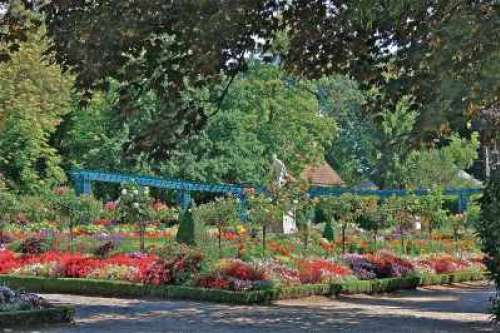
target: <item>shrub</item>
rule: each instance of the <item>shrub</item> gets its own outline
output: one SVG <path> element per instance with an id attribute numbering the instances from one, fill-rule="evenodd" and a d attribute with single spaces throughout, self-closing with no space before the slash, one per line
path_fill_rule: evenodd
<path id="1" fill-rule="evenodd" d="M 218 274 L 210 274 L 208 275 L 204 275 L 200 276 L 196 279 L 195 284 L 196 286 L 204 288 L 223 289 L 229 289 L 230 285 L 230 282 L 222 276 Z"/>
<path id="2" fill-rule="evenodd" d="M 486 265 L 496 283 L 497 288 L 500 288 L 500 203 L 500 169 L 496 169 L 493 173 L 485 190 L 481 202 L 481 212 L 479 220 L 477 223 L 477 229 L 482 240 L 482 247 L 483 251 L 487 256 Z M 497 294 L 494 313 L 497 320 L 500 320 L 500 295 Z"/>
<path id="3" fill-rule="evenodd" d="M 266 272 L 260 267 L 256 265 L 252 265 L 247 263 L 240 260 L 232 260 L 221 267 L 221 271 L 224 275 L 235 278 L 241 280 L 257 281 L 266 279 Z"/>
<path id="4" fill-rule="evenodd" d="M 324 238 L 331 242 L 334 241 L 335 241 L 335 236 L 333 227 L 331 222 L 329 220 L 325 225 L 323 233 L 323 238 Z"/>
<path id="5" fill-rule="evenodd" d="M 314 260 L 301 260 L 297 262 L 299 273 L 300 281 L 304 284 L 312 284 L 321 283 L 332 280 L 352 274 L 351 270 L 345 267 L 327 260 L 321 259 Z"/>
<path id="6" fill-rule="evenodd" d="M 0 313 L 5 312 L 28 310 L 42 309 L 49 306 L 45 299 L 35 294 L 25 293 L 19 293 L 14 291 L 9 288 L 4 286 L 0 286 Z"/>
<path id="7" fill-rule="evenodd" d="M 49 244 L 47 240 L 42 238 L 35 237 L 31 237 L 26 239 L 19 245 L 19 247 L 18 251 L 24 254 L 40 254 L 46 252 L 49 248 Z"/>
<path id="8" fill-rule="evenodd" d="M 176 239 L 178 243 L 183 243 L 189 245 L 195 245 L 195 226 L 192 214 L 191 209 L 188 209 L 181 215 L 179 227 L 177 234 Z"/>
<path id="9" fill-rule="evenodd" d="M 108 256 L 115 248 L 115 243 L 112 241 L 108 241 L 99 246 L 95 249 L 94 254 L 98 257 L 104 258 Z"/>
<path id="10" fill-rule="evenodd" d="M 355 254 L 347 254 L 343 256 L 343 260 L 349 265 L 352 270 L 354 274 L 358 279 L 365 280 L 375 279 L 377 277 L 376 273 L 376 269 L 375 265 L 369 262 L 363 255 Z"/>
<path id="11" fill-rule="evenodd" d="M 386 251 L 381 251 L 374 255 L 369 255 L 369 254 L 365 256 L 368 261 L 369 262 L 374 265 L 377 278 L 381 278 L 400 277 L 405 276 L 414 271 L 414 267 L 412 263 L 407 260 L 397 257 Z"/>

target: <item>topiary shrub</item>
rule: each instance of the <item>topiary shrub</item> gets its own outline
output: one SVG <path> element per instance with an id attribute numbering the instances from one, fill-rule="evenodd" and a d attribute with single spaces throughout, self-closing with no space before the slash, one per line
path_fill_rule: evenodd
<path id="1" fill-rule="evenodd" d="M 195 227 L 194 220 L 192 214 L 191 209 L 186 209 L 180 218 L 180 222 L 177 234 L 176 239 L 178 243 L 183 243 L 189 245 L 196 245 L 195 236 Z"/>
<path id="2" fill-rule="evenodd" d="M 324 227 L 323 236 L 324 238 L 331 242 L 335 240 L 335 235 L 333 227 L 331 222 L 329 220 Z"/>
<path id="3" fill-rule="evenodd" d="M 500 286 L 500 169 L 498 169 L 492 175 L 480 201 L 481 205 L 481 210 L 480 217 L 477 223 L 477 229 L 482 241 L 482 249 L 486 256 L 486 265 L 496 283 L 497 289 L 497 296 L 495 301 L 494 312 L 497 320 L 500 320 L 500 294 L 498 293 Z"/>

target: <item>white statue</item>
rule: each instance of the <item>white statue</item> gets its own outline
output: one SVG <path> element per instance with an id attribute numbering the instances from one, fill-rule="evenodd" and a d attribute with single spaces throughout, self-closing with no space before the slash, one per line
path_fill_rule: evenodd
<path id="1" fill-rule="evenodd" d="M 284 163 L 284 162 L 279 159 L 278 159 L 276 154 L 273 154 L 272 159 L 273 157 L 273 169 L 274 183 L 280 188 L 286 184 L 286 180 L 288 175 L 287 169 Z"/>
<path id="2" fill-rule="evenodd" d="M 287 183 L 288 174 L 287 169 L 283 161 L 277 158 L 277 154 L 273 154 L 272 159 L 273 157 L 273 183 L 279 188 L 283 187 Z M 293 210 L 291 210 L 284 214 L 283 213 L 282 232 L 285 234 L 292 234 L 298 231 L 295 219 L 295 215 Z"/>

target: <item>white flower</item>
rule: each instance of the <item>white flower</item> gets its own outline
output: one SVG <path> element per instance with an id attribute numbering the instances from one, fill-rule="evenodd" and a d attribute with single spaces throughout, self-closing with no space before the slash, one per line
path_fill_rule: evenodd
<path id="1" fill-rule="evenodd" d="M 134 195 L 138 195 L 139 193 L 139 192 L 136 188 L 133 192 Z"/>
<path id="2" fill-rule="evenodd" d="M 144 194 L 147 194 L 145 195 L 149 194 L 149 187 L 144 187 Z"/>
<path id="3" fill-rule="evenodd" d="M 122 189 L 121 194 L 123 195 L 127 195 L 127 191 L 124 187 L 124 189 Z"/>
<path id="4" fill-rule="evenodd" d="M 139 203 L 135 202 L 134 202 L 132 206 L 134 207 L 132 208 L 139 209 Z"/>

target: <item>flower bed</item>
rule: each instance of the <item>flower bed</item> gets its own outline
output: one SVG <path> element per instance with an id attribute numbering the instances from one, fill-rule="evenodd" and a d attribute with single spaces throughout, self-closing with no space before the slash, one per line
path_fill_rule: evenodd
<path id="1" fill-rule="evenodd" d="M 467 270 L 481 271 L 483 267 L 479 259 L 458 259 L 447 256 L 436 256 L 411 260 L 397 257 L 387 252 L 382 251 L 375 254 L 347 254 L 336 261 L 316 258 L 302 259 L 289 258 L 286 262 L 275 259 L 247 262 L 237 259 L 223 259 L 212 265 L 202 268 L 204 261 L 203 255 L 195 250 L 181 246 L 167 250 L 163 256 L 136 253 L 128 254 L 119 254 L 104 258 L 73 253 L 48 252 L 41 254 L 31 254 L 19 255 L 9 251 L 0 251 L 0 274 L 9 274 L 57 278 L 82 278 L 96 280 L 112 280 L 158 286 L 165 285 L 179 285 L 212 289 L 236 291 L 251 291 L 307 285 L 328 284 L 346 280 L 368 280 L 411 277 L 421 273 L 446 274 Z"/>

